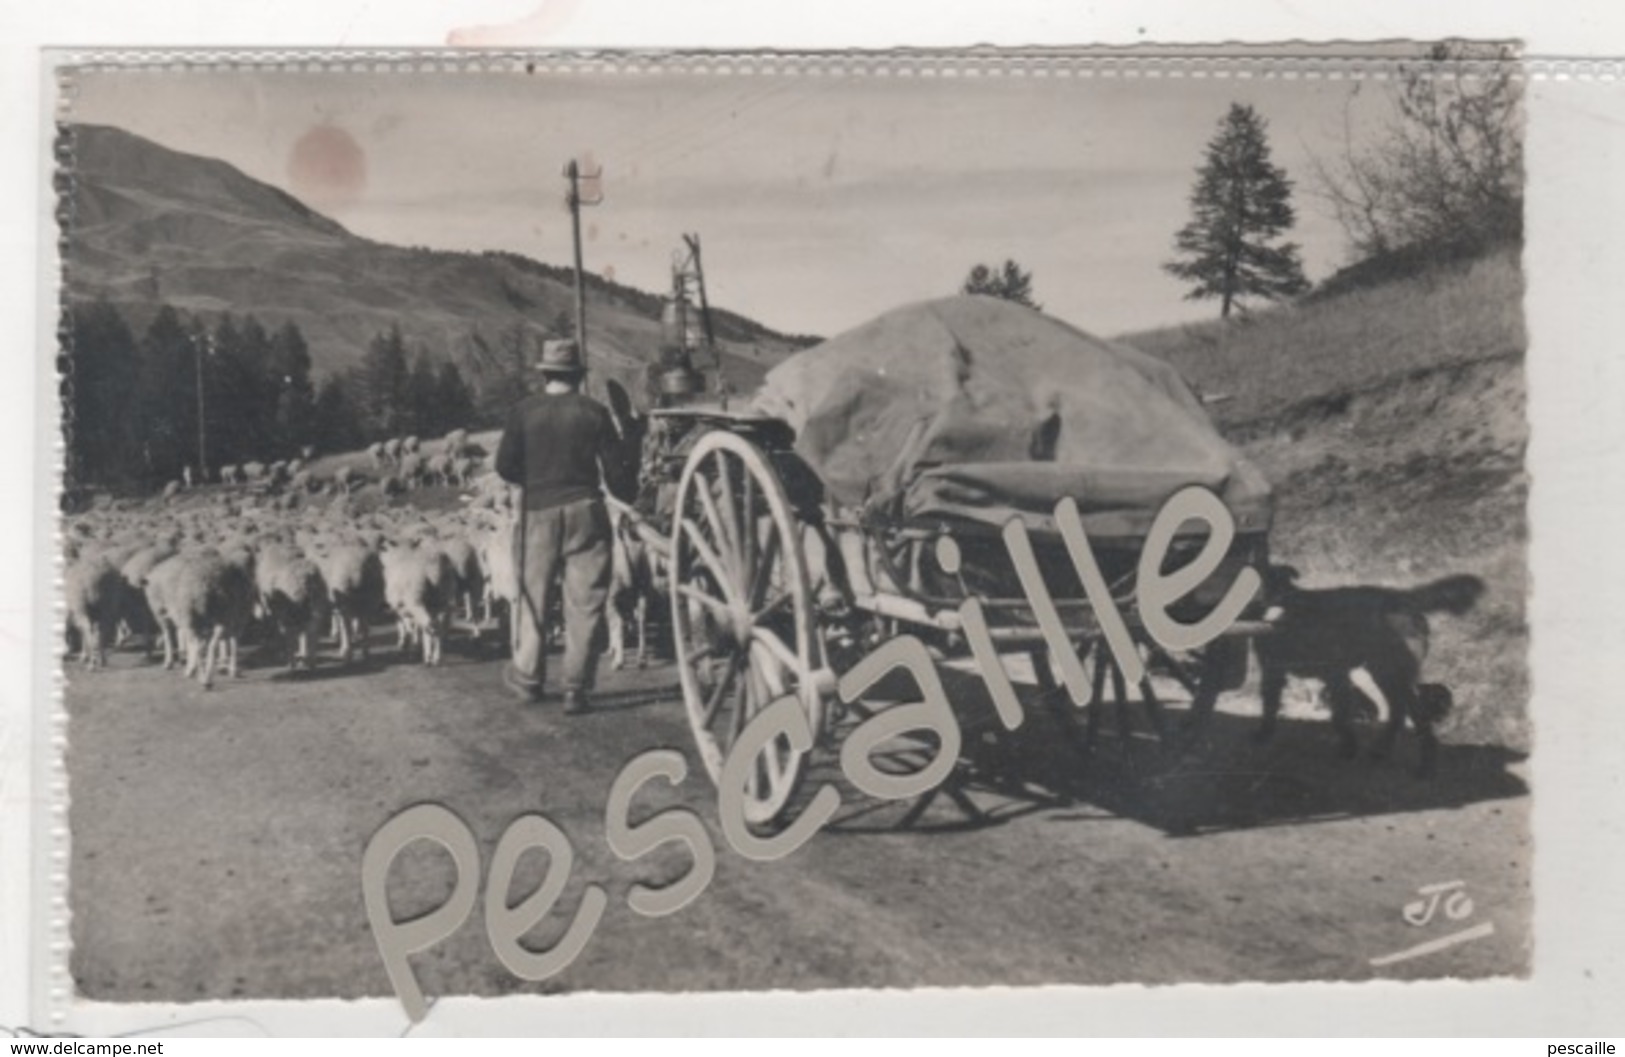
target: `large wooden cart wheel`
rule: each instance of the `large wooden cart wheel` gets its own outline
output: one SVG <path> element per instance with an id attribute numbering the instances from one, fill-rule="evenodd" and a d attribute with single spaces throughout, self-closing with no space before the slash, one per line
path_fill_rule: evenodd
<path id="1" fill-rule="evenodd" d="M 700 756 L 714 783 L 719 781 L 730 749 L 749 720 L 778 697 L 793 693 L 800 699 L 815 737 L 820 729 L 823 703 L 813 675 L 818 667 L 813 605 L 798 522 L 772 464 L 754 444 L 724 429 L 705 434 L 692 448 L 681 477 L 673 512 L 671 578 L 676 657 L 687 712 Z M 782 737 L 769 744 L 755 759 L 745 791 L 745 821 L 756 826 L 771 826 L 791 800 L 804 773 L 808 754 Z"/>

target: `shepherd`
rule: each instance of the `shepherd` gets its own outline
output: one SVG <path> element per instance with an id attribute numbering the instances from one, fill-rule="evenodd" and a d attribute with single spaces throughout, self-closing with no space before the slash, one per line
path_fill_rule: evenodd
<path id="1" fill-rule="evenodd" d="M 580 391 L 586 374 L 578 343 L 562 340 L 545 342 L 537 367 L 545 379 L 542 392 L 520 401 L 511 412 L 496 455 L 496 470 L 503 479 L 522 488 L 515 543 L 520 595 L 518 643 L 511 664 L 504 672 L 504 684 L 521 699 L 532 704 L 542 701 L 546 662 L 546 622 L 554 594 L 562 585 L 565 643 L 561 681 L 565 714 L 584 714 L 604 645 L 604 614 L 612 574 L 611 525 L 603 496 L 621 439 L 609 410 Z"/>

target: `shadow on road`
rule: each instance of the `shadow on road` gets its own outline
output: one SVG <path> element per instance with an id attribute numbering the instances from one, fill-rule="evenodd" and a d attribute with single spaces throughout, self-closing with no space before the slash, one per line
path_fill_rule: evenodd
<path id="1" fill-rule="evenodd" d="M 1163 746 L 1140 713 L 1136 729 L 1121 730 L 1109 714 L 1094 749 L 1085 751 L 1077 736 L 1078 728 L 1034 707 L 1016 732 L 1006 732 L 974 698 L 957 687 L 952 695 L 962 723 L 963 742 L 956 771 L 941 787 L 912 802 L 883 802 L 865 796 L 831 773 L 822 778 L 839 781 L 847 807 L 828 827 L 831 832 L 953 831 L 980 828 L 1043 812 L 1047 823 L 1072 824 L 1129 819 L 1178 837 L 1449 808 L 1528 795 L 1527 783 L 1509 769 L 1527 755 L 1495 745 L 1450 744 L 1445 730 L 1435 779 L 1417 778 L 1415 736 L 1407 730 L 1389 759 L 1339 758 L 1335 733 L 1327 719 L 1282 719 L 1270 745 L 1254 744 L 1257 717 L 1217 712 L 1198 741 L 1181 749 Z M 919 769 L 932 759 L 935 742 L 896 740 L 875 764 L 901 771 Z M 1379 730 L 1374 724 L 1360 728 L 1362 745 L 1370 746 Z M 1168 709 L 1170 726 L 1183 722 L 1183 709 Z"/>

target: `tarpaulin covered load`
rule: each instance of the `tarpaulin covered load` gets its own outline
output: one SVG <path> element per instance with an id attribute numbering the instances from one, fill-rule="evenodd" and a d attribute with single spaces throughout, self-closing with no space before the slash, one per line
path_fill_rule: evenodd
<path id="1" fill-rule="evenodd" d="M 1126 346 L 1099 339 L 1036 311 L 989 296 L 961 296 L 901 307 L 788 359 L 769 373 L 755 399 L 757 409 L 786 421 L 796 432 L 796 451 L 816 471 L 835 504 L 894 518 L 963 518 L 999 525 L 1015 514 L 1043 527 L 1059 498 L 1073 496 L 1092 535 L 1141 535 L 1164 500 L 1185 485 L 1202 484 L 1226 502 L 1242 532 L 1268 528 L 1270 491 L 1262 475 L 1219 436 L 1197 398 L 1171 365 Z"/>

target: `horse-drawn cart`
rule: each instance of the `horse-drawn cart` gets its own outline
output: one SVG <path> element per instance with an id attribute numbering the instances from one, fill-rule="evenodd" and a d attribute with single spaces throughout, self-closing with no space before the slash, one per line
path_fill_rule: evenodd
<path id="1" fill-rule="evenodd" d="M 945 662 L 1024 654 L 1043 700 L 1069 720 L 1093 715 L 1109 678 L 1122 701 L 1123 642 L 1109 643 L 1114 624 L 1132 638 L 1134 654 L 1187 685 L 1199 709 L 1245 674 L 1245 635 L 1257 630 L 1255 605 L 1196 651 L 1172 650 L 1147 633 L 1138 604 L 1142 553 L 1164 500 L 1193 484 L 1221 502 L 1226 528 L 1182 522 L 1167 540 L 1159 572 L 1176 575 L 1219 535 L 1215 567 L 1168 611 L 1175 619 L 1198 620 L 1213 608 L 1244 567 L 1264 562 L 1271 503 L 1263 479 L 1217 436 L 1195 398 L 1169 367 L 1031 312 L 984 298 L 960 298 L 901 309 L 785 361 L 747 409 L 691 406 L 651 413 L 639 496 L 627 520 L 666 571 L 675 653 L 688 717 L 706 770 L 718 782 L 734 742 L 753 716 L 784 695 L 795 695 L 816 738 L 811 749 L 782 737 L 770 742 L 750 769 L 744 807 L 748 823 L 771 826 L 791 803 L 810 756 L 835 730 L 837 676 L 881 644 L 906 632 Z M 1086 570 L 1061 511 L 1085 532 Z M 1079 697 L 1076 674 L 1092 658 L 1088 701 Z M 1149 678 L 1140 689 L 1155 704 Z"/>

